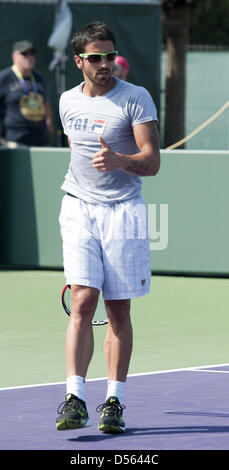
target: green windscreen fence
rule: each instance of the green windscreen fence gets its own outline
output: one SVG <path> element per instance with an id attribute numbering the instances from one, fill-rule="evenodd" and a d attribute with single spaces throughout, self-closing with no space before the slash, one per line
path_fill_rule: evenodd
<path id="1" fill-rule="evenodd" d="M 188 50 L 186 54 L 186 84 L 185 107 L 185 133 L 184 138 L 192 135 L 185 144 L 185 149 L 194 150 L 229 150 L 229 95 L 228 90 L 229 68 L 229 51 L 213 49 L 209 50 L 200 47 L 193 50 Z M 161 56 L 161 115 L 160 126 L 161 148 L 164 144 L 165 97 L 166 70 L 167 64 L 167 55 L 164 50 Z"/>
<path id="2" fill-rule="evenodd" d="M 115 4 L 111 2 L 70 2 L 69 6 L 71 10 L 73 23 L 70 38 L 71 39 L 75 31 L 83 25 L 95 20 L 104 21 L 110 26 L 116 36 L 118 53 L 126 57 L 130 65 L 130 74 L 127 79 L 135 84 L 144 86 L 151 94 L 159 112 L 160 106 L 160 64 L 161 42 L 161 7 L 159 2 L 138 3 L 122 2 Z M 12 44 L 17 40 L 29 39 L 33 41 L 37 50 L 36 68 L 41 72 L 46 82 L 47 90 L 53 111 L 56 134 L 61 129 L 58 112 L 58 100 L 55 71 L 50 72 L 49 67 L 53 57 L 53 50 L 46 45 L 52 32 L 55 16 L 55 2 L 40 3 L 8 2 L 0 2 L 0 35 L 1 41 L 0 70 L 11 65 L 11 58 Z M 72 88 L 82 81 L 82 75 L 75 65 L 70 40 L 65 52 L 68 57 L 66 65 L 66 89 Z M 56 145 L 55 137 L 52 144 Z"/>
<path id="3" fill-rule="evenodd" d="M 229 197 L 227 190 L 229 169 L 229 151 L 180 151 L 161 151 L 161 168 L 156 177 L 143 177 L 143 192 L 149 219 L 149 233 L 151 253 L 151 268 L 154 273 L 178 273 L 216 275 L 229 275 L 229 252 L 228 248 L 229 230 L 229 219 L 228 215 Z M 69 164 L 70 153 L 68 149 L 53 148 L 49 149 L 21 149 L 12 150 L 8 149 L 0 149 L 0 164 L 1 168 L 0 179 L 0 264 L 7 266 L 20 266 L 46 268 L 62 268 L 62 247 L 58 220 L 63 192 L 60 188 Z"/>

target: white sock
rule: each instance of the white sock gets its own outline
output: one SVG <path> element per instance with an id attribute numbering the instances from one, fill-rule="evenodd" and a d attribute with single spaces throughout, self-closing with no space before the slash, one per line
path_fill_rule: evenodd
<path id="1" fill-rule="evenodd" d="M 108 380 L 107 390 L 106 399 L 112 396 L 114 396 L 118 398 L 121 405 L 123 404 L 124 395 L 126 382 L 121 382 L 112 380 Z"/>
<path id="2" fill-rule="evenodd" d="M 84 378 L 80 376 L 74 375 L 75 376 L 71 376 L 67 377 L 66 384 L 67 390 L 67 394 L 72 394 L 76 396 L 82 400 L 85 401 L 84 394 L 84 390 L 85 380 Z"/>

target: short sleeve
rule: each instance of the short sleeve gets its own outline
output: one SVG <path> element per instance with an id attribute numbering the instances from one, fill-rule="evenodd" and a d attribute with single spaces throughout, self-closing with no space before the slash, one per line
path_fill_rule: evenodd
<path id="1" fill-rule="evenodd" d="M 137 91 L 135 96 L 132 95 L 129 99 L 128 106 L 128 113 L 131 120 L 132 126 L 142 123 L 150 121 L 158 121 L 157 114 L 157 110 L 154 102 L 150 94 L 146 89 L 142 87 L 137 87 Z"/>

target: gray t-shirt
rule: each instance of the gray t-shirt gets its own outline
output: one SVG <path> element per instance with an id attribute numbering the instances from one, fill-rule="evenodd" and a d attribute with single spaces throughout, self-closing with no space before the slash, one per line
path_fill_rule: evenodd
<path id="1" fill-rule="evenodd" d="M 111 204 L 120 201 L 138 197 L 141 192 L 141 177 L 129 174 L 120 168 L 109 172 L 101 172 L 94 168 L 92 162 L 93 154 L 102 149 L 98 139 L 99 134 L 113 151 L 130 155 L 140 152 L 135 143 L 132 129 L 134 125 L 158 119 L 155 105 L 148 91 L 144 88 L 115 78 L 115 86 L 107 93 L 101 96 L 95 97 L 86 96 L 82 92 L 83 83 L 63 93 L 60 99 L 60 116 L 64 131 L 71 141 L 71 157 L 68 171 L 61 189 L 85 201 L 92 203 Z"/>

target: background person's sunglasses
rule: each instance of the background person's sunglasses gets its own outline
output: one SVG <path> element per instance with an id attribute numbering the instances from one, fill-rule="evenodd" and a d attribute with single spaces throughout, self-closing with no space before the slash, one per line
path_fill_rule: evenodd
<path id="1" fill-rule="evenodd" d="M 24 52 L 21 52 L 22 55 L 26 57 L 29 56 L 35 56 L 36 52 L 35 54 L 35 50 L 32 49 Z"/>
<path id="2" fill-rule="evenodd" d="M 79 57 L 82 58 L 86 59 L 91 63 L 99 63 L 104 57 L 107 61 L 111 62 L 114 61 L 118 54 L 118 50 L 110 52 L 104 53 L 83 53 L 79 54 Z"/>

